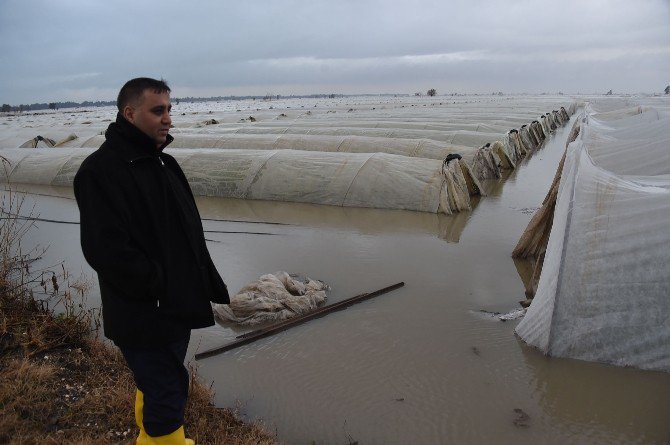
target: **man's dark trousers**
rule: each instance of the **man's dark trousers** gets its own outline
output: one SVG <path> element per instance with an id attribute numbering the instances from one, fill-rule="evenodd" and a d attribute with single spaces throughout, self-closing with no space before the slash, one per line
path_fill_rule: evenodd
<path id="1" fill-rule="evenodd" d="M 185 408 L 188 395 L 189 381 L 188 371 L 184 365 L 184 361 L 190 337 L 190 331 L 185 338 L 166 345 L 149 348 L 134 348 L 120 347 L 126 361 L 133 374 L 137 388 L 144 394 L 143 423 L 146 432 L 153 437 L 166 435 L 171 433 L 183 425 Z"/>

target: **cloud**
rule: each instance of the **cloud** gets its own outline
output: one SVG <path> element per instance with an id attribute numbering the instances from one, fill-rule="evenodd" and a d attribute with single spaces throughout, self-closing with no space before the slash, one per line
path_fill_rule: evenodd
<path id="1" fill-rule="evenodd" d="M 655 45 L 646 47 L 596 47 L 577 49 L 568 49 L 552 54 L 551 57 L 562 63 L 573 63 L 584 62 L 589 63 L 608 62 L 633 58 L 648 57 L 670 57 L 670 45 Z"/>
<path id="2" fill-rule="evenodd" d="M 104 101 L 115 100 L 119 90 L 115 88 L 106 88 L 88 87 L 86 88 L 63 88 L 55 90 L 51 93 L 53 97 L 66 98 L 69 100 L 77 102 L 92 101 Z"/>
<path id="3" fill-rule="evenodd" d="M 498 59 L 498 56 L 482 51 L 466 51 L 437 54 L 411 55 L 379 57 L 339 58 L 299 57 L 275 58 L 249 60 L 249 64 L 262 68 L 286 69 L 315 68 L 328 67 L 334 69 L 342 67 L 352 68 L 383 67 L 403 65 L 408 66 L 441 64 L 448 63 L 457 63 L 466 61 L 489 60 Z"/>
<path id="4" fill-rule="evenodd" d="M 87 72 L 85 73 L 77 73 L 43 77 L 40 81 L 49 84 L 55 84 L 68 83 L 80 81 L 95 78 L 102 74 L 98 72 Z"/>
<path id="5" fill-rule="evenodd" d="M 54 93 L 72 91 L 73 83 L 81 89 L 116 90 L 129 78 L 143 75 L 163 78 L 190 91 L 210 91 L 214 94 L 261 94 L 271 89 L 279 93 L 328 91 L 349 92 L 411 92 L 425 89 L 427 82 L 444 92 L 452 88 L 473 92 L 500 90 L 530 92 L 550 88 L 581 92 L 607 81 L 621 91 L 656 91 L 659 83 L 668 83 L 670 35 L 670 2 L 663 0 L 626 1 L 620 0 L 565 0 L 540 4 L 530 0 L 491 1 L 479 0 L 418 0 L 411 2 L 372 0 L 300 0 L 240 2 L 205 0 L 193 3 L 174 0 L 118 1 L 90 0 L 0 0 L 0 65 L 0 102 L 18 102 L 67 99 Z M 636 78 L 630 64 L 645 70 Z"/>

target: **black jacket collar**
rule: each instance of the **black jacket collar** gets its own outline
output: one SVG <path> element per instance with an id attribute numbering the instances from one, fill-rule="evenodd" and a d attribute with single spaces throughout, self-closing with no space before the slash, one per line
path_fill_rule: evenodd
<path id="1" fill-rule="evenodd" d="M 166 141 L 162 146 L 156 148 L 155 141 L 127 120 L 118 112 L 116 121 L 109 125 L 105 133 L 106 140 L 113 144 L 115 151 L 124 159 L 129 162 L 135 159 L 149 156 L 154 157 L 158 157 L 165 147 L 171 143 L 174 138 L 168 133 Z"/>

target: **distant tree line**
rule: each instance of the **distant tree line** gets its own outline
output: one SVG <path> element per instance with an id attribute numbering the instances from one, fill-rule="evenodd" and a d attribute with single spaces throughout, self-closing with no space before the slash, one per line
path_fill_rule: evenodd
<path id="1" fill-rule="evenodd" d="M 37 103 L 16 105 L 2 104 L 0 112 L 19 112 L 51 109 L 56 110 L 64 108 L 94 107 L 111 106 L 115 106 L 117 101 L 88 101 L 80 102 L 67 101 L 63 102 Z M 217 101 L 248 100 L 268 100 L 269 96 L 267 94 L 263 96 L 226 96 L 204 97 L 192 97 L 174 98 L 176 104 L 183 102 L 192 102 L 190 103 Z M 293 95 L 288 96 L 274 95 L 270 97 L 274 99 L 287 98 L 291 99 L 298 98 L 340 98 L 348 96 L 344 94 L 334 94 Z M 438 93 L 433 87 L 425 93 L 429 96 L 434 96 Z M 364 94 L 361 96 L 383 96 L 392 94 Z M 666 86 L 664 90 L 665 94 L 670 94 L 670 86 Z M 450 96 L 459 96 L 466 94 L 451 93 Z M 494 92 L 493 95 L 498 95 L 502 96 L 503 92 Z M 605 95 L 612 95 L 614 91 L 610 90 Z M 421 96 L 423 93 L 417 92 L 414 96 Z M 394 94 L 394 96 L 404 96 L 402 95 Z"/>
<path id="2" fill-rule="evenodd" d="M 2 104 L 0 111 L 5 112 L 17 112 L 43 110 L 49 109 L 56 110 L 66 108 L 91 107 L 116 106 L 116 101 L 88 101 L 80 102 L 66 101 L 64 102 L 36 103 L 15 105 Z M 330 94 L 292 95 L 289 96 L 275 95 L 268 97 L 268 95 L 251 96 L 226 96 L 204 97 L 192 97 L 174 98 L 173 100 L 177 105 L 181 102 L 189 102 L 194 103 L 201 102 L 222 101 L 245 100 L 264 100 L 286 98 L 290 99 L 297 98 L 341 98 L 346 96 L 343 94 L 336 94 L 332 93 Z M 364 95 L 367 96 L 378 96 L 376 95 Z"/>
<path id="3" fill-rule="evenodd" d="M 89 107 L 97 107 L 115 105 L 117 101 L 86 101 L 79 103 L 77 102 L 68 101 L 64 102 L 38 103 L 14 105 L 4 104 L 2 105 L 0 111 L 5 112 L 16 112 L 31 111 L 51 109 L 54 110 L 64 108 Z"/>
<path id="4" fill-rule="evenodd" d="M 174 98 L 175 103 L 184 102 L 196 103 L 199 102 L 224 101 L 247 100 L 263 100 L 267 101 L 272 100 L 304 98 L 341 98 L 347 96 L 343 94 L 322 94 L 300 95 L 293 95 L 285 96 L 268 93 L 264 95 L 229 96 L 198 97 L 192 97 Z"/>

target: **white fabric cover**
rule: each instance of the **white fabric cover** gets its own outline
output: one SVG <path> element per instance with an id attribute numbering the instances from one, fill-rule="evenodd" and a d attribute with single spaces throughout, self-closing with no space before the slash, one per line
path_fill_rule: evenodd
<path id="1" fill-rule="evenodd" d="M 446 166 L 439 160 L 416 158 L 380 153 L 337 153 L 284 150 L 169 149 L 168 152 L 174 156 L 182 167 L 195 195 L 311 203 L 351 207 L 399 209 L 449 214 L 470 208 L 469 192 L 459 159 L 452 161 Z M 5 149 L 0 152 L 10 163 L 0 174 L 1 178 L 8 182 L 47 185 L 70 186 L 82 160 L 95 149 L 50 148 L 46 149 Z"/>
<path id="2" fill-rule="evenodd" d="M 210 148 L 233 149 L 266 150 L 288 149 L 310 151 L 365 153 L 386 153 L 414 157 L 444 160 L 450 153 L 459 153 L 469 164 L 474 157 L 477 148 L 461 145 L 448 144 L 428 139 L 408 139 L 341 135 L 261 134 L 188 134 L 176 133 L 169 148 Z M 105 141 L 104 136 L 100 135 L 82 142 L 82 147 L 98 147 Z"/>
<path id="3" fill-rule="evenodd" d="M 267 274 L 243 287 L 237 294 L 231 297 L 230 304 L 212 304 L 214 314 L 219 320 L 248 326 L 269 322 L 278 322 L 313 311 L 327 300 L 326 292 L 329 288 L 324 282 L 307 278 L 303 281 L 290 276 L 287 272 L 280 271 L 273 274 Z"/>
<path id="4" fill-rule="evenodd" d="M 236 104 L 216 104 L 217 112 L 180 114 L 171 132 L 176 139 L 167 151 L 177 157 L 183 167 L 195 194 L 246 199 L 291 201 L 344 206 L 402 209 L 447 214 L 471 208 L 469 195 L 482 194 L 480 179 L 501 178 L 501 168 L 514 168 L 522 157 L 540 143 L 532 143 L 530 131 L 521 137 L 509 137 L 509 130 L 539 119 L 561 122 L 558 112 L 546 112 L 567 102 L 565 97 L 478 97 L 468 99 L 456 98 L 452 101 L 430 102 L 401 99 L 383 99 L 380 103 L 364 101 L 358 105 L 308 109 L 303 101 L 299 111 L 261 110 L 259 103 L 242 112 L 243 105 L 235 111 Z M 96 111 L 74 127 L 70 121 L 62 123 L 60 114 L 44 117 L 39 133 L 64 139 L 48 151 L 38 149 L 14 152 L 9 149 L 2 152 L 14 161 L 4 176 L 11 181 L 50 185 L 69 186 L 82 159 L 104 141 L 104 129 L 114 116 L 112 109 Z M 32 126 L 6 138 L 4 133 L 0 139 L 5 147 L 15 147 L 25 140 L 25 131 L 39 131 Z M 443 166 L 443 161 L 453 153 L 462 157 Z M 77 128 L 79 138 L 64 132 Z M 549 133 L 538 123 L 538 129 L 547 137 Z"/>
<path id="5" fill-rule="evenodd" d="M 523 340 L 550 355 L 670 372 L 670 113 L 642 107 L 597 112 L 599 107 L 610 108 L 618 103 L 589 104 L 583 114 L 579 137 L 568 146 L 559 189 L 554 220 L 536 296 L 516 331 Z"/>

